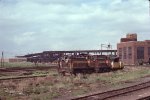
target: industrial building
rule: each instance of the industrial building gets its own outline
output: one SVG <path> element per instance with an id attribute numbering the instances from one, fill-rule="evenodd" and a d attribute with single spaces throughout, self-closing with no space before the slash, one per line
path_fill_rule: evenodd
<path id="1" fill-rule="evenodd" d="M 120 60 L 124 62 L 124 64 L 133 65 L 140 64 L 138 63 L 144 62 L 148 62 L 150 59 L 150 40 L 140 41 L 137 40 L 137 34 L 135 33 L 130 33 L 126 35 L 126 38 L 122 38 L 120 39 L 120 43 L 117 44 L 117 53 L 120 58 Z"/>
<path id="2" fill-rule="evenodd" d="M 6 63 L 10 62 L 9 63 L 22 62 L 26 62 L 27 60 L 27 58 L 23 58 L 19 57 L 20 58 L 14 57 L 16 58 L 6 58 L 2 60 L 1 58 L 0 64 L 3 60 L 3 62 L 8 62 Z"/>
<path id="3" fill-rule="evenodd" d="M 121 38 L 120 41 L 120 43 L 117 43 L 117 50 L 85 50 L 81 50 L 65 51 L 44 51 L 40 53 L 30 54 L 22 56 L 17 56 L 18 58 L 23 57 L 23 58 L 27 58 L 27 61 L 31 61 L 31 62 L 35 61 L 42 62 L 52 62 L 56 60 L 60 57 L 64 55 L 68 55 L 69 54 L 74 55 L 83 54 L 81 53 L 90 54 L 94 54 L 105 55 L 103 54 L 118 56 L 123 63 L 127 65 L 136 65 L 142 62 L 145 62 L 143 63 L 150 61 L 150 40 L 140 41 L 138 41 L 136 33 L 128 33 L 125 38 Z"/>
<path id="4" fill-rule="evenodd" d="M 71 51 L 44 51 L 40 53 L 28 54 L 29 55 L 19 56 L 16 57 L 20 58 L 27 58 L 27 61 L 34 62 L 34 61 L 43 62 L 52 62 L 56 60 L 62 56 L 67 55 L 72 55 L 87 54 L 92 54 L 90 53 L 94 54 L 98 54 L 101 55 L 106 54 L 110 54 L 116 56 L 117 56 L 117 50 L 73 50 Z"/>

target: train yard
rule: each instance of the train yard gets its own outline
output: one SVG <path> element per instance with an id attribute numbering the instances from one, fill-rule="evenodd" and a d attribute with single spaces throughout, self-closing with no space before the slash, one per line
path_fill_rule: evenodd
<path id="1" fill-rule="evenodd" d="M 150 9 L 145 9 L 150 7 L 150 0 L 74 0 L 25 0 L 27 1 L 19 0 L 0 0 L 1 15 L 0 18 L 0 34 L 1 38 L 0 45 L 1 46 L 0 51 L 0 100 L 150 100 L 150 50 L 149 27 L 150 26 L 148 12 L 150 13 Z M 123 32 L 129 32 L 125 35 L 122 35 Z M 144 37 L 148 39 L 143 40 Z"/>
<path id="2" fill-rule="evenodd" d="M 145 82 L 131 86 L 119 89 L 108 91 L 105 92 L 92 94 L 78 97 L 76 98 L 70 99 L 73 100 L 107 100 L 105 99 L 110 100 L 119 100 L 121 99 L 117 99 L 121 97 L 118 96 L 125 96 L 126 94 L 126 97 L 128 93 L 129 94 L 131 95 L 132 92 L 136 92 L 141 90 L 144 89 L 149 88 L 150 91 L 150 81 L 146 81 L 148 82 Z M 145 97 L 134 97 L 134 99 L 145 100 L 145 99 L 148 100 L 150 99 L 149 96 L 149 95 Z M 125 98 L 121 98 L 122 100 Z"/>
<path id="3" fill-rule="evenodd" d="M 0 80 L 8 80 L 17 79 L 32 78 L 41 77 L 45 77 L 46 75 L 46 70 L 52 69 L 51 70 L 56 68 L 53 68 L 57 66 L 47 66 L 43 67 L 45 66 L 40 67 L 42 66 L 37 67 L 33 66 L 35 67 L 28 67 L 30 68 L 22 67 L 16 67 L 4 68 L 0 68 Z M 41 73 L 37 75 L 36 76 L 36 72 L 37 72 L 40 71 Z"/>
<path id="4" fill-rule="evenodd" d="M 20 68 L 16 67 L 12 68 L 0 68 L 0 73 L 1 71 L 0 78 L 0 92 L 1 96 L 0 97 L 2 100 L 6 100 L 11 98 L 11 100 L 42 100 L 49 100 L 53 99 L 62 100 L 63 97 L 65 100 L 69 98 L 75 97 L 86 94 L 92 93 L 98 91 L 102 92 L 120 88 L 129 86 L 131 84 L 139 84 L 139 82 L 143 82 L 141 79 L 147 80 L 150 74 L 150 69 L 148 64 L 148 66 L 144 65 L 146 66 L 125 66 L 125 68 L 121 70 L 107 72 L 101 73 L 94 73 L 88 74 L 82 75 L 84 74 L 78 74 L 77 76 L 69 75 L 63 76 L 58 73 L 57 68 L 56 66 L 45 66 L 47 67 L 39 66 L 40 67 L 33 66 L 25 68 L 25 67 Z"/>

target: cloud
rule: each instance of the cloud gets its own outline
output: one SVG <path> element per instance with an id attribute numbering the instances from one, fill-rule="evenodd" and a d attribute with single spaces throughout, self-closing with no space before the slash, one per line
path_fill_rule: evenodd
<path id="1" fill-rule="evenodd" d="M 21 45 L 25 43 L 30 43 L 34 40 L 34 36 L 35 32 L 28 32 L 24 33 L 19 36 L 17 35 L 18 36 L 14 36 L 14 41 L 17 45 Z"/>
<path id="2" fill-rule="evenodd" d="M 138 33 L 139 37 L 147 39 L 147 33 L 148 35 L 150 30 L 149 28 L 150 24 L 149 15 L 149 11 L 148 2 L 141 0 L 93 0 L 35 0 L 0 0 L 0 14 L 1 12 L 0 21 L 0 36 L 3 37 L 0 41 L 0 45 L 3 50 L 11 50 L 19 54 L 20 53 L 41 52 L 45 50 L 62 50 L 85 49 L 99 49 L 101 43 L 112 43 L 116 48 L 116 43 L 119 42 L 120 37 L 130 32 L 134 32 Z"/>

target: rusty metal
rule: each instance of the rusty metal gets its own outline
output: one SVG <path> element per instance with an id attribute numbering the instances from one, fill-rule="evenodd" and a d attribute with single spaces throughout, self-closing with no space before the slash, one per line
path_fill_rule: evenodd
<path id="1" fill-rule="evenodd" d="M 112 55 L 116 56 L 117 54 L 117 50 L 73 50 L 71 51 L 44 51 L 40 53 L 29 54 L 22 56 L 16 56 L 19 57 L 23 57 L 27 58 L 27 61 L 36 63 L 37 62 L 52 62 L 58 60 L 58 58 L 59 58 L 66 55 L 75 55 L 84 54 L 88 54 L 92 53 L 95 54 L 99 54 L 101 55 L 106 53 Z"/>

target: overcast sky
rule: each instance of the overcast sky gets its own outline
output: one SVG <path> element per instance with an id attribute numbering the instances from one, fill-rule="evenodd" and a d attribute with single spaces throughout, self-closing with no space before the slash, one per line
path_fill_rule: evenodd
<path id="1" fill-rule="evenodd" d="M 95 49 L 100 49 L 100 44 L 102 43 L 104 44 L 111 43 L 115 49 L 118 42 L 119 42 L 121 37 L 125 37 L 126 33 L 138 33 L 138 40 L 143 40 L 150 39 L 150 26 L 149 5 L 148 0 L 0 0 L 0 52 L 4 51 L 5 55 L 8 56 L 25 55 L 23 54 L 32 53 L 45 51 L 52 50 L 72 50 Z"/>

